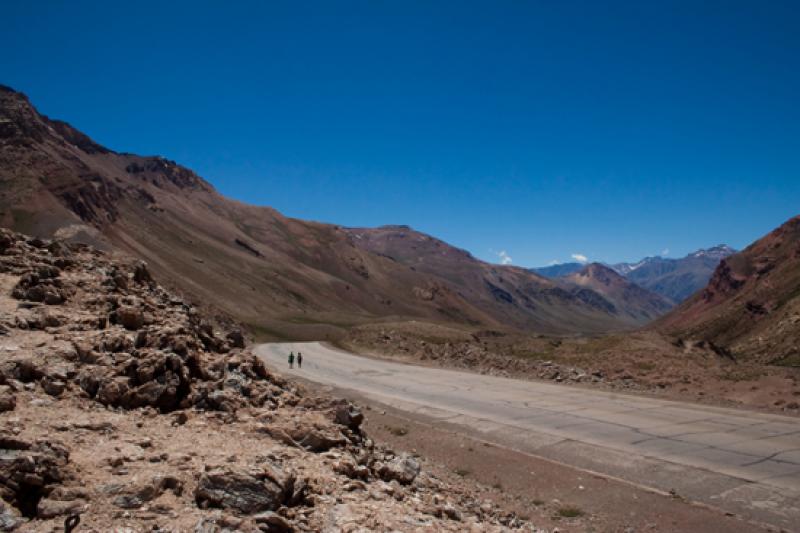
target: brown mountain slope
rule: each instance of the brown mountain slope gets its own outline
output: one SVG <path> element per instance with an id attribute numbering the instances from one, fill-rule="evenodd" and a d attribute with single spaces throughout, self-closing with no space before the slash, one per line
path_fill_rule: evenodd
<path id="1" fill-rule="evenodd" d="M 659 321 L 655 327 L 684 338 L 709 341 L 736 357 L 743 357 L 767 363 L 800 365 L 800 216 L 796 216 L 741 252 L 726 258 L 720 263 L 706 288 Z"/>
<path id="2" fill-rule="evenodd" d="M 568 332 L 573 331 L 595 332 L 622 329 L 643 323 L 639 320 L 632 320 L 599 294 L 589 289 L 562 284 L 518 267 L 493 265 L 478 260 L 466 251 L 451 246 L 436 238 L 417 232 L 406 226 L 386 226 L 372 229 L 355 228 L 347 230 L 358 248 L 384 257 L 435 278 L 436 282 L 425 289 L 423 297 L 435 297 L 442 287 L 457 287 L 458 294 L 508 325 L 532 328 L 542 331 Z M 523 323 L 518 317 L 526 317 Z"/>
<path id="3" fill-rule="evenodd" d="M 495 327 L 507 326 L 554 333 L 593 332 L 624 328 L 631 324 L 601 297 L 589 289 L 566 290 L 521 269 L 489 265 L 432 238 L 411 231 L 415 238 L 426 239 L 441 258 L 420 267 L 409 257 L 397 258 L 363 243 L 380 241 L 388 229 L 356 230 L 287 218 L 271 208 L 251 206 L 222 197 L 212 186 L 191 171 L 164 158 L 118 153 L 104 148 L 70 126 L 40 115 L 22 94 L 0 86 L 0 224 L 22 231 L 40 235 L 84 240 L 108 248 L 119 248 L 147 260 L 158 277 L 272 335 L 299 338 L 321 338 L 338 333 L 343 327 L 384 318 L 411 318 Z M 433 249 L 417 250 L 430 256 Z"/>
<path id="4" fill-rule="evenodd" d="M 622 316 L 626 316 L 634 323 L 644 323 L 652 320 L 664 314 L 672 308 L 671 302 L 656 293 L 648 291 L 622 276 L 610 268 L 598 263 L 593 263 L 586 266 L 580 271 L 564 277 L 561 281 L 583 287 L 588 288 L 598 293 L 613 304 Z"/>

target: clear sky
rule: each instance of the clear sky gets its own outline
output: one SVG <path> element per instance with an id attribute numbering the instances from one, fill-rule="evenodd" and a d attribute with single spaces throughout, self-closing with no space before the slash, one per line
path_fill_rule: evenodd
<path id="1" fill-rule="evenodd" d="M 741 248 L 800 211 L 800 3 L 776 1 L 487 2 L 378 1 L 361 2 L 95 2 L 5 2 L 0 23 L 0 81 L 26 93 L 44 114 L 65 120 L 114 150 L 166 156 L 194 169 L 225 194 L 252 203 L 272 206 L 291 216 L 355 226 L 404 223 L 444 239 L 490 261 L 499 261 L 501 251 L 522 266 L 539 266 L 577 254 L 601 261 L 634 260 L 668 250 L 670 257 L 722 242 Z"/>

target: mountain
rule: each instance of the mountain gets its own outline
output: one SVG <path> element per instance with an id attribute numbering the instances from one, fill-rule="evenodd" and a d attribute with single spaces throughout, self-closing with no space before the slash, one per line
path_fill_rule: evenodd
<path id="1" fill-rule="evenodd" d="M 599 263 L 593 263 L 585 266 L 582 270 L 561 278 L 563 282 L 581 287 L 588 288 L 601 295 L 610 302 L 623 314 L 627 315 L 631 320 L 639 322 L 646 322 L 654 319 L 664 314 L 672 308 L 672 303 L 664 297 L 649 291 L 632 282 L 607 266 Z"/>
<path id="2" fill-rule="evenodd" d="M 719 263 L 723 258 L 735 253 L 735 249 L 723 244 L 711 248 L 698 250 L 680 259 L 657 257 L 648 257 L 636 263 L 619 263 L 607 266 L 622 276 L 653 293 L 659 294 L 668 300 L 672 306 L 677 305 L 705 286 Z M 549 278 L 559 278 L 571 275 L 582 270 L 585 265 L 578 263 L 564 263 L 555 265 L 529 269 L 533 272 Z"/>
<path id="3" fill-rule="evenodd" d="M 706 287 L 660 320 L 655 327 L 682 338 L 709 342 L 720 351 L 736 358 L 746 358 L 760 362 L 800 366 L 800 216 L 796 216 L 740 252 L 721 260 Z"/>
<path id="4" fill-rule="evenodd" d="M 689 254 L 685 258 L 676 259 L 657 257 L 648 257 L 637 263 L 620 263 L 610 266 L 616 271 L 642 287 L 665 297 L 675 304 L 682 302 L 707 284 L 714 270 L 721 260 L 736 251 L 724 244 L 707 249 L 701 249 Z"/>
<path id="5" fill-rule="evenodd" d="M 574 262 L 572 263 L 562 263 L 543 267 L 531 268 L 530 271 L 531 271 L 548 278 L 557 278 L 578 272 L 586 266 L 581 263 Z"/>
<path id="6" fill-rule="evenodd" d="M 589 288 L 563 286 L 520 268 L 487 264 L 437 239 L 403 227 L 355 229 L 288 218 L 271 208 L 251 206 L 222 196 L 209 183 L 185 167 L 162 157 L 119 153 L 102 146 L 69 125 L 40 115 L 22 93 L 0 86 L 0 224 L 28 234 L 85 241 L 105 249 L 117 249 L 146 260 L 159 280 L 245 323 L 264 336 L 319 339 L 337 335 L 354 324 L 390 318 L 407 318 L 493 327 L 510 327 L 549 333 L 598 332 L 628 328 L 639 324 Z"/>

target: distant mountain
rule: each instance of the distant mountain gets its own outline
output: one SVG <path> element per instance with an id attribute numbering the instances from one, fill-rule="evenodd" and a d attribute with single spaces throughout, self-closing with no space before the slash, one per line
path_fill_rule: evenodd
<path id="1" fill-rule="evenodd" d="M 160 281 L 181 289 L 197 303 L 214 307 L 273 337 L 323 339 L 338 335 L 349 326 L 388 318 L 447 322 L 497 328 L 510 327 L 547 333 L 601 332 L 636 327 L 645 320 L 625 314 L 590 288 L 563 285 L 521 268 L 488 264 L 442 241 L 404 226 L 356 229 L 289 218 L 270 208 L 248 205 L 222 196 L 206 181 L 178 163 L 161 157 L 119 153 L 105 148 L 71 126 L 39 114 L 23 94 L 0 85 L 0 224 L 33 235 L 86 241 L 108 249 L 118 249 L 146 260 Z"/>
<path id="2" fill-rule="evenodd" d="M 612 304 L 621 313 L 629 316 L 633 319 L 642 322 L 650 321 L 664 314 L 672 308 L 672 303 L 662 296 L 647 290 L 632 282 L 607 266 L 599 263 L 593 263 L 586 266 L 579 271 L 563 277 L 558 280 L 561 282 L 591 289 L 601 295 Z"/>
<path id="3" fill-rule="evenodd" d="M 656 323 L 655 327 L 685 339 L 711 342 L 719 350 L 734 357 L 743 357 L 766 363 L 800 366 L 800 216 L 796 216 L 785 223 L 741 252 L 722 259 L 706 287 Z"/>
<path id="4" fill-rule="evenodd" d="M 659 257 L 648 257 L 636 263 L 620 263 L 610 266 L 616 271 L 630 280 L 647 289 L 668 298 L 674 304 L 680 303 L 705 286 L 719 262 L 736 251 L 730 247 L 722 244 L 711 248 L 698 250 L 680 259 L 675 259 Z"/>
<path id="5" fill-rule="evenodd" d="M 532 268 L 529 270 L 531 271 L 548 278 L 556 278 L 572 274 L 581 270 L 586 266 L 585 264 L 574 262 L 576 263 L 562 263 L 544 267 Z"/>
<path id="6" fill-rule="evenodd" d="M 732 247 L 722 244 L 710 248 L 698 250 L 689 254 L 685 258 L 676 259 L 660 257 L 648 257 L 636 263 L 619 263 L 606 266 L 640 286 L 667 299 L 673 306 L 680 303 L 705 286 L 721 260 L 736 252 Z M 529 269 L 533 272 L 549 278 L 561 278 L 581 271 L 586 265 L 579 263 L 565 263 L 549 266 Z"/>

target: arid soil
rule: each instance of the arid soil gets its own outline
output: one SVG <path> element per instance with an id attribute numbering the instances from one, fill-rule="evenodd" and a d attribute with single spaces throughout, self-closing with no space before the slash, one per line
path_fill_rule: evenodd
<path id="1" fill-rule="evenodd" d="M 144 264 L 120 262 L 87 247 L 43 241 L 0 230 L 0 506 L 0 531 L 62 531 L 64 522 L 80 520 L 78 531 L 342 531 L 541 531 L 526 521 L 486 500 L 473 481 L 439 478 L 424 459 L 378 445 L 363 431 L 363 413 L 350 403 L 312 394 L 268 371 L 245 346 L 240 331 L 221 333 L 192 307 L 154 284 Z"/>
<path id="2" fill-rule="evenodd" d="M 726 405 L 736 405 L 794 414 L 800 413 L 800 369 L 735 360 L 703 343 L 679 343 L 655 331 L 613 334 L 598 337 L 566 338 L 522 335 L 512 331 L 478 330 L 410 321 L 353 327 L 339 344 L 346 349 L 363 355 L 392 358 L 429 365 L 463 369 L 500 376 L 541 379 L 578 386 L 590 386 Z"/>
<path id="3" fill-rule="evenodd" d="M 466 435 L 462 429 L 430 424 L 418 415 L 412 415 L 377 404 L 370 407 L 367 399 L 359 398 L 359 402 L 368 406 L 366 430 L 395 449 L 422 454 L 431 461 L 431 468 L 443 479 L 475 480 L 481 491 L 481 497 L 531 520 L 541 527 L 556 528 L 563 532 L 668 532 L 723 533 L 769 531 L 768 527 L 747 522 L 718 510 L 690 504 L 678 494 L 661 494 L 614 479 L 553 462 L 483 441 L 477 436 Z"/>

